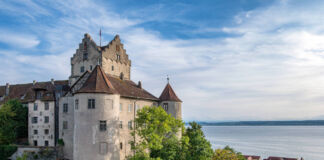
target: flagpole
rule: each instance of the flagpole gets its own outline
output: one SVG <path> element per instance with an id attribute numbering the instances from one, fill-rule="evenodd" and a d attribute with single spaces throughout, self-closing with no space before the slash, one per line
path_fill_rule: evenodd
<path id="1" fill-rule="evenodd" d="M 101 27 L 100 29 L 100 33 L 99 31 L 100 39 L 100 48 L 101 46 Z"/>

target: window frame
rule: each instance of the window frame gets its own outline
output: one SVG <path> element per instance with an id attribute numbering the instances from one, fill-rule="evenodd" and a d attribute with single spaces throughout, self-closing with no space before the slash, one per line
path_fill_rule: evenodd
<path id="1" fill-rule="evenodd" d="M 129 104 L 128 107 L 128 112 L 132 112 L 133 108 L 133 104 Z"/>
<path id="2" fill-rule="evenodd" d="M 44 134 L 47 135 L 49 134 L 49 129 L 44 129 Z"/>
<path id="3" fill-rule="evenodd" d="M 88 100 L 88 109 L 95 109 L 95 99 L 91 99 L 93 98 L 89 99 Z"/>
<path id="4" fill-rule="evenodd" d="M 105 120 L 100 120 L 99 123 L 99 128 L 100 132 L 104 132 L 107 131 L 107 121 Z"/>
<path id="5" fill-rule="evenodd" d="M 63 106 L 63 113 L 68 113 L 68 103 L 64 103 Z"/>
<path id="6" fill-rule="evenodd" d="M 68 129 L 68 122 L 67 121 L 63 121 L 63 127 L 62 125 L 63 129 Z"/>
<path id="7" fill-rule="evenodd" d="M 85 71 L 85 70 L 84 66 L 81 66 L 80 69 L 80 73 L 84 73 Z"/>
<path id="8" fill-rule="evenodd" d="M 133 126 L 132 121 L 128 121 L 128 129 L 132 130 L 133 128 Z"/>
<path id="9" fill-rule="evenodd" d="M 49 110 L 49 102 L 44 102 L 44 110 Z"/>
<path id="10" fill-rule="evenodd" d="M 49 116 L 44 116 L 44 123 L 49 123 Z"/>
<path id="11" fill-rule="evenodd" d="M 79 99 L 75 99 L 75 110 L 78 110 L 79 108 Z"/>
<path id="12" fill-rule="evenodd" d="M 38 117 L 32 117 L 32 124 L 37 124 L 38 122 Z"/>
<path id="13" fill-rule="evenodd" d="M 168 111 L 168 103 L 163 103 L 163 105 L 162 105 L 164 110 L 167 111 Z"/>
<path id="14" fill-rule="evenodd" d="M 33 110 L 36 111 L 38 110 L 38 103 L 34 103 L 34 104 L 33 108 L 34 106 Z"/>

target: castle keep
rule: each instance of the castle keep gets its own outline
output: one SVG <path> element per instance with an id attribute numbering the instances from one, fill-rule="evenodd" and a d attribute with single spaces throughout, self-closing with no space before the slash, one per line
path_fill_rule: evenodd
<path id="1" fill-rule="evenodd" d="M 36 82 L 25 84 L 21 84 L 0 86 L 0 105 L 11 99 L 18 99 L 29 109 L 28 136 L 29 144 L 35 146 L 57 146 L 57 139 L 63 139 L 64 143 L 64 154 L 66 158 L 77 160 L 123 160 L 128 155 L 132 154 L 129 142 L 134 139 L 129 133 L 134 127 L 134 120 L 137 110 L 145 106 L 161 106 L 170 114 L 176 118 L 181 119 L 181 102 L 168 82 L 159 98 L 151 94 L 143 88 L 141 82 L 135 83 L 131 80 L 131 62 L 118 35 L 106 46 L 97 46 L 89 34 L 85 34 L 76 52 L 71 59 L 71 73 L 69 80 L 59 81 L 52 80 L 48 82 Z"/>

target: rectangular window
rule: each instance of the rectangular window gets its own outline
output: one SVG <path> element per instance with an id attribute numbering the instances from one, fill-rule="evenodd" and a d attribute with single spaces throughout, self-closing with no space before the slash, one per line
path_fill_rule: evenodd
<path id="1" fill-rule="evenodd" d="M 46 116 L 44 118 L 44 123 L 49 123 L 49 118 L 50 117 Z"/>
<path id="2" fill-rule="evenodd" d="M 36 99 L 41 99 L 42 97 L 42 93 L 40 91 L 36 91 Z"/>
<path id="3" fill-rule="evenodd" d="M 120 103 L 120 108 L 119 106 L 120 113 L 122 110 L 122 103 Z"/>
<path id="4" fill-rule="evenodd" d="M 47 141 L 45 141 L 44 145 L 47 146 L 49 145 L 49 142 Z"/>
<path id="5" fill-rule="evenodd" d="M 63 121 L 63 129 L 68 129 L 68 122 L 67 121 Z"/>
<path id="6" fill-rule="evenodd" d="M 120 148 L 122 151 L 123 147 L 123 143 L 120 143 Z"/>
<path id="7" fill-rule="evenodd" d="M 139 108 L 139 105 L 136 104 L 135 106 L 135 110 L 136 112 Z"/>
<path id="8" fill-rule="evenodd" d="M 89 53 L 85 52 L 83 54 L 83 60 L 87 60 L 88 58 L 88 54 Z"/>
<path id="9" fill-rule="evenodd" d="M 47 129 L 45 129 L 44 132 L 45 135 L 48 135 L 49 134 L 49 130 Z"/>
<path id="10" fill-rule="evenodd" d="M 107 121 L 100 121 L 100 131 L 106 131 L 106 126 L 107 128 L 106 122 Z"/>
<path id="11" fill-rule="evenodd" d="M 90 69 L 91 71 L 93 67 L 91 66 L 93 65 L 90 65 Z"/>
<path id="12" fill-rule="evenodd" d="M 163 109 L 166 111 L 168 111 L 168 103 L 163 103 Z"/>
<path id="13" fill-rule="evenodd" d="M 34 135 L 37 135 L 38 134 L 38 130 L 33 130 Z"/>
<path id="14" fill-rule="evenodd" d="M 95 99 L 88 99 L 88 109 L 95 109 Z"/>
<path id="15" fill-rule="evenodd" d="M 129 104 L 128 107 L 128 112 L 132 112 L 132 104 Z"/>
<path id="16" fill-rule="evenodd" d="M 75 101 L 75 109 L 78 110 L 79 106 L 79 100 L 77 98 Z"/>
<path id="17" fill-rule="evenodd" d="M 133 129 L 132 122 L 133 121 L 129 121 L 128 124 L 128 129 Z"/>
<path id="18" fill-rule="evenodd" d="M 32 123 L 35 124 L 38 122 L 38 117 L 32 117 Z"/>
<path id="19" fill-rule="evenodd" d="M 84 71 L 84 66 L 81 66 L 80 68 L 80 72 L 83 73 Z"/>
<path id="20" fill-rule="evenodd" d="M 107 154 L 107 150 L 108 150 L 107 146 L 108 146 L 106 142 L 100 142 L 99 151 L 100 155 L 101 153 L 102 155 Z"/>
<path id="21" fill-rule="evenodd" d="M 68 112 L 68 104 L 66 103 L 64 104 L 63 105 L 63 112 L 66 113 Z"/>
<path id="22" fill-rule="evenodd" d="M 34 140 L 33 142 L 35 147 L 36 146 L 39 144 L 37 144 L 37 140 Z"/>
<path id="23" fill-rule="evenodd" d="M 45 102 L 44 106 L 45 105 L 44 109 L 47 110 L 49 110 L 49 103 L 48 102 Z"/>
<path id="24" fill-rule="evenodd" d="M 111 67 L 112 71 L 114 71 L 114 66 Z"/>
<path id="25" fill-rule="evenodd" d="M 37 111 L 38 109 L 38 104 L 36 103 L 34 103 L 34 111 Z"/>
<path id="26" fill-rule="evenodd" d="M 123 127 L 123 121 L 120 121 L 119 127 L 122 129 Z"/>

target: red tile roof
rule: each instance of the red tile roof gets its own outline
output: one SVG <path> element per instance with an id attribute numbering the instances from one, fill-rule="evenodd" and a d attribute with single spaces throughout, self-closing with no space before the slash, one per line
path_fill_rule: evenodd
<path id="1" fill-rule="evenodd" d="M 108 78 L 113 86 L 117 90 L 121 97 L 132 98 L 140 99 L 144 99 L 158 101 L 160 100 L 144 89 L 137 85 L 137 84 L 130 80 L 122 80 L 118 78 L 111 75 L 107 74 Z"/>
<path id="2" fill-rule="evenodd" d="M 162 93 L 159 98 L 162 101 L 171 101 L 182 102 L 177 96 L 173 90 L 170 84 L 168 83 L 164 89 Z"/>
<path id="3" fill-rule="evenodd" d="M 88 78 L 83 85 L 77 92 L 78 93 L 103 93 L 114 94 L 118 94 L 118 93 L 113 86 L 106 75 L 102 70 L 100 66 L 98 64 L 91 73 Z"/>
<path id="4" fill-rule="evenodd" d="M 54 89 L 55 91 L 55 86 L 62 86 L 61 90 L 67 91 L 68 81 L 66 80 L 62 80 L 64 81 L 54 81 L 54 87 L 51 81 L 45 82 L 36 82 L 35 85 L 32 83 L 22 84 L 18 84 L 10 85 L 9 88 L 9 94 L 7 97 L 5 94 L 6 86 L 0 86 L 0 97 L 4 97 L 4 98 L 0 103 L 1 104 L 5 103 L 7 100 L 12 99 L 17 99 L 23 103 L 34 101 L 36 97 L 35 96 L 35 90 L 41 90 L 43 91 L 43 95 L 41 99 L 41 100 L 46 101 L 55 100 Z"/>

